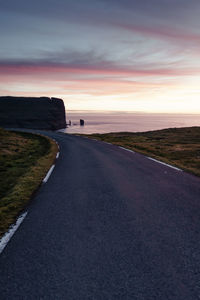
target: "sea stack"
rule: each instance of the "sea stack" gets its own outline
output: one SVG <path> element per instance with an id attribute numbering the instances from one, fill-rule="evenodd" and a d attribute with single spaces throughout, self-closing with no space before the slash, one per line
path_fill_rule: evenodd
<path id="1" fill-rule="evenodd" d="M 84 120 L 82 119 L 80 119 L 80 126 L 84 126 Z"/>
<path id="2" fill-rule="evenodd" d="M 16 97 L 4 96 L 0 98 L 0 126 L 7 128 L 21 128 L 40 129 L 55 130 L 67 127 L 66 126 L 65 107 L 62 99 L 55 98 L 41 97 Z"/>

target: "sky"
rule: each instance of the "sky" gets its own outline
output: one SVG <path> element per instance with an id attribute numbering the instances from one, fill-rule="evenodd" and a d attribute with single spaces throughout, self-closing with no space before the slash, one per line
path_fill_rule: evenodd
<path id="1" fill-rule="evenodd" d="M 62 98 L 65 102 L 66 108 L 72 110 L 99 110 L 180 113 L 200 113 L 200 0 L 67 0 L 0 0 L 0 95 L 37 96 L 48 96 Z"/>

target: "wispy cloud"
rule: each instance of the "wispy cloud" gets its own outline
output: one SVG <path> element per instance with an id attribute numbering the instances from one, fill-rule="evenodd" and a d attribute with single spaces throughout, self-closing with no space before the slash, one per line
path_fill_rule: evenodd
<path id="1" fill-rule="evenodd" d="M 31 60 L 13 60 L 5 61 L 7 60 L 0 61 L 0 73 L 6 75 L 12 74 L 19 75 L 33 74 L 40 73 L 49 73 L 49 77 L 53 72 L 57 77 L 60 74 L 67 75 L 76 73 L 86 75 L 90 74 L 96 76 L 94 75 L 117 76 L 129 76 L 127 77 L 136 76 L 179 76 L 194 75 L 199 72 L 199 68 L 181 65 L 179 62 L 175 63 L 166 63 L 162 66 L 157 63 L 143 63 L 132 65 L 128 65 L 111 61 L 101 60 L 92 60 L 88 57 L 84 56 L 84 59 L 80 57 L 76 60 L 70 60 L 70 58 L 68 62 L 61 62 L 59 58 L 57 62 L 56 58 L 51 61 L 39 59 Z"/>
<path id="2" fill-rule="evenodd" d="M 115 23 L 114 25 L 131 32 L 136 32 L 146 36 L 157 37 L 165 39 L 171 39 L 176 41 L 182 41 L 185 43 L 191 42 L 198 43 L 199 46 L 200 36 L 200 32 L 199 34 L 194 32 L 187 32 L 187 30 L 184 30 L 172 27 L 168 27 L 171 25 L 165 26 L 159 26 L 149 27 L 151 26 L 146 27 L 141 25 L 137 25 L 125 24 Z"/>

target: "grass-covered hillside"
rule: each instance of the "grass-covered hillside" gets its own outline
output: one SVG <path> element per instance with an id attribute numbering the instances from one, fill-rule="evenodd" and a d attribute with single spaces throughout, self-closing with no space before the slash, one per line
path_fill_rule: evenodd
<path id="1" fill-rule="evenodd" d="M 45 137 L 28 133 L 23 133 L 7 131 L 0 129 L 0 237 L 16 219 L 19 214 L 27 204 L 34 192 L 39 186 L 43 178 L 54 161 L 57 150 L 57 145 L 51 140 Z"/>
<path id="2" fill-rule="evenodd" d="M 154 131 L 133 133 L 129 132 L 112 133 L 104 134 L 97 134 L 87 135 L 89 137 L 108 142 L 134 150 L 160 160 L 167 163 L 177 166 L 190 172 L 196 175 L 200 176 L 200 127 L 189 127 L 187 128 L 171 128 L 162 130 L 158 130 Z"/>

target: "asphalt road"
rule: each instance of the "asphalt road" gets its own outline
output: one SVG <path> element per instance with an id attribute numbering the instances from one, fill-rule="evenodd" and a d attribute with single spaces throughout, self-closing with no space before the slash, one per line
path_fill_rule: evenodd
<path id="1" fill-rule="evenodd" d="M 60 148 L 60 155 L 54 170 L 47 183 L 43 184 L 28 209 L 28 214 L 25 219 L 0 256 L 0 299 L 39 299 L 100 300 L 115 299 L 147 300 L 168 299 L 187 300 L 200 299 L 200 178 L 170 168 L 148 159 L 144 156 L 128 152 L 116 146 L 60 133 L 47 133 L 58 141 Z"/>

